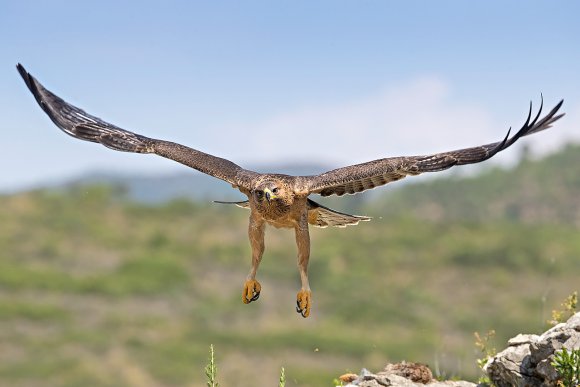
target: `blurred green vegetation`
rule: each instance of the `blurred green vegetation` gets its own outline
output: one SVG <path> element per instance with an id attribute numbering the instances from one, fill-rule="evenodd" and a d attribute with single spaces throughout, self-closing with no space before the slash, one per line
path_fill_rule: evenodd
<path id="1" fill-rule="evenodd" d="M 523 148 L 519 163 L 512 169 L 490 168 L 475 176 L 465 177 L 459 174 L 462 169 L 454 169 L 445 177 L 421 184 L 406 187 L 401 190 L 392 190 L 383 196 L 384 214 L 390 216 L 398 214 L 412 215 L 418 218 L 433 220 L 460 220 L 480 222 L 494 220 L 507 220 L 526 223 L 551 223 L 580 225 L 580 175 L 578 166 L 580 162 L 580 145 L 570 143 L 560 151 L 541 159 L 529 158 L 527 148 Z"/>
<path id="2" fill-rule="evenodd" d="M 250 251 L 246 236 L 248 211 L 233 207 L 177 200 L 154 206 L 129 202 L 118 188 L 105 186 L 74 187 L 68 190 L 40 190 L 2 197 L 0 212 L 0 385 L 117 386 L 204 385 L 208 346 L 214 343 L 218 359 L 220 386 L 274 385 L 279 379 L 280 366 L 285 368 L 286 386 L 328 386 L 337 375 L 365 367 L 378 370 L 388 361 L 410 360 L 427 363 L 441 374 L 477 379 L 476 351 L 472 332 L 496 330 L 498 349 L 515 333 L 545 330 L 552 309 L 578 286 L 580 275 L 580 242 L 578 226 L 580 200 L 580 147 L 570 146 L 559 153 L 539 161 L 524 159 L 512 170 L 491 169 L 471 178 L 446 177 L 403 187 L 362 207 L 364 213 L 375 217 L 372 222 L 345 229 L 313 229 L 310 274 L 314 305 L 312 317 L 304 320 L 293 310 L 299 286 L 293 232 L 268 228 L 265 255 L 258 277 L 264 287 L 259 302 L 242 305 L 241 288 L 250 264 Z"/>

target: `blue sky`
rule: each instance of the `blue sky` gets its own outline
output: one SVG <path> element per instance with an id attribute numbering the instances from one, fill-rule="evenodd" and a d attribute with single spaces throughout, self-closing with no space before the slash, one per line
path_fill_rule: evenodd
<path id="1" fill-rule="evenodd" d="M 72 139 L 59 131 L 39 109 L 13 67 L 20 62 L 55 94 L 108 121 L 148 136 L 175 141 L 247 165 L 310 162 L 336 167 L 383 157 L 410 154 L 422 154 L 491 142 L 502 138 L 509 126 L 519 127 L 526 116 L 529 100 L 538 103 L 542 92 L 549 108 L 564 97 L 567 116 L 555 128 L 528 141 L 537 152 L 551 151 L 566 141 L 580 138 L 580 3 L 573 1 L 232 1 L 155 1 L 125 2 L 103 1 L 89 3 L 57 0 L 5 2 L 0 3 L 0 102 L 2 107 L 0 192 L 46 183 L 97 170 L 159 174 L 183 170 L 182 166 L 157 157 L 114 152 L 97 145 Z M 519 153 L 515 150 L 498 158 L 503 163 Z"/>

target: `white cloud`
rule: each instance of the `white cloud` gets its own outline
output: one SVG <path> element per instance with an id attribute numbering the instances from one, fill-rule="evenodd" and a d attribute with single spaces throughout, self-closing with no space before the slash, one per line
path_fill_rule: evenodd
<path id="1" fill-rule="evenodd" d="M 247 131 L 252 134 L 252 150 L 243 149 L 247 158 L 249 151 L 253 154 L 252 160 L 258 162 L 279 162 L 300 161 L 329 164 L 338 166 L 392 156 L 426 154 L 479 145 L 501 140 L 511 124 L 516 131 L 525 118 L 527 108 L 522 107 L 521 122 L 505 122 L 506 118 L 492 112 L 492 108 L 473 102 L 462 101 L 453 95 L 451 86 L 442 79 L 435 77 L 424 77 L 388 88 L 369 96 L 333 105 L 312 106 L 270 118 Z M 554 150 L 567 141 L 580 138 L 580 131 L 574 129 L 580 126 L 580 105 L 564 110 L 569 114 L 547 135 L 538 135 L 526 140 L 534 152 L 543 153 Z M 517 158 L 520 152 L 512 151 L 501 155 L 495 162 L 509 162 Z M 546 108 L 552 108 L 547 101 Z"/>
<path id="2" fill-rule="evenodd" d="M 360 162 L 390 156 L 431 153 L 485 143 L 501 138 L 503 133 L 493 126 L 490 116 L 483 108 L 467 103 L 458 103 L 450 99 L 450 87 L 442 80 L 434 77 L 426 77 L 387 89 L 370 96 L 332 106 L 313 106 L 271 118 L 250 131 L 253 135 L 253 145 L 259 160 L 294 160 L 304 158 L 322 162 Z"/>

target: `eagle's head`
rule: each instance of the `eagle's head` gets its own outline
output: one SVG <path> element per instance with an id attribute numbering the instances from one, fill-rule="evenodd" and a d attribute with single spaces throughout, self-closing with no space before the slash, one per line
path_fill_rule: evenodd
<path id="1" fill-rule="evenodd" d="M 258 207 L 282 210 L 292 204 L 293 198 L 293 193 L 283 181 L 270 180 L 262 182 L 253 189 L 252 194 L 254 201 L 258 206 Z"/>
<path id="2" fill-rule="evenodd" d="M 262 202 L 271 203 L 272 201 L 279 200 L 283 194 L 283 193 L 276 182 L 268 181 L 261 184 L 254 189 L 253 193 L 254 199 L 258 202 Z"/>

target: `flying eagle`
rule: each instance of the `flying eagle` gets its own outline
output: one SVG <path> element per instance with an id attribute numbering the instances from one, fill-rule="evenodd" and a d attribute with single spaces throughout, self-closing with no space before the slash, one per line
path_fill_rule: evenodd
<path id="1" fill-rule="evenodd" d="M 399 180 L 409 175 L 441 171 L 454 166 L 482 162 L 509 147 L 521 137 L 547 129 L 565 114 L 557 114 L 562 104 L 563 99 L 546 115 L 540 118 L 543 102 L 533 120 L 531 103 L 527 119 L 519 131 L 510 138 L 510 129 L 502 141 L 475 147 L 429 155 L 393 157 L 380 159 L 336 169 L 318 175 L 304 176 L 294 176 L 272 173 L 264 174 L 245 169 L 230 161 L 176 143 L 151 138 L 125 130 L 104 121 L 68 103 L 45 88 L 18 63 L 17 69 L 40 106 L 53 122 L 66 133 L 78 139 L 95 142 L 117 151 L 154 154 L 170 159 L 227 182 L 247 196 L 247 201 L 232 203 L 250 210 L 248 234 L 252 252 L 251 269 L 243 286 L 242 301 L 246 304 L 258 300 L 262 287 L 255 277 L 264 251 L 265 225 L 294 229 L 298 253 L 298 267 L 301 279 L 301 288 L 297 295 L 296 311 L 304 317 L 309 317 L 312 303 L 307 271 L 310 254 L 309 225 L 321 227 L 354 225 L 371 218 L 340 213 L 319 204 L 308 198 L 313 194 L 324 196 L 354 194 Z"/>

